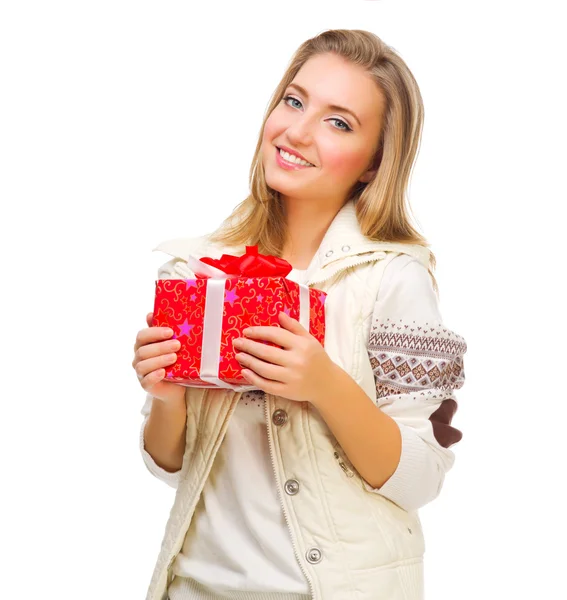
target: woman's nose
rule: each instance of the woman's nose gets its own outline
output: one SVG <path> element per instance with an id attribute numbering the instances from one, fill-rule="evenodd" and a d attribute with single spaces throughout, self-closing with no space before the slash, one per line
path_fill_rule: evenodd
<path id="1" fill-rule="evenodd" d="M 286 132 L 291 142 L 305 146 L 309 145 L 313 140 L 313 129 L 314 125 L 313 122 L 306 118 L 302 118 L 297 120 L 289 126 Z"/>

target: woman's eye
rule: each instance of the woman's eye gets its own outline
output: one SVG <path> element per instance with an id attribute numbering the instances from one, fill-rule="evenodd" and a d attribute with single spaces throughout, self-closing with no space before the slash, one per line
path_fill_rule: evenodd
<path id="1" fill-rule="evenodd" d="M 301 102 L 297 99 L 293 97 L 289 96 L 285 96 L 284 99 L 285 102 L 287 103 L 288 100 L 296 101 L 297 102 L 301 105 Z"/>
<path id="2" fill-rule="evenodd" d="M 342 124 L 342 127 L 335 127 L 338 129 L 344 131 L 352 131 L 352 129 L 347 123 L 340 119 L 336 118 L 332 118 L 331 121 L 335 121 Z M 293 106 L 287 102 L 289 101 L 289 100 L 297 102 L 301 107 L 301 101 L 300 101 L 296 98 L 289 96 L 284 96 L 283 101 L 290 106 Z M 297 105 L 294 107 L 299 108 Z"/>
<path id="3" fill-rule="evenodd" d="M 348 125 L 348 124 L 343 121 L 342 120 L 337 118 L 333 118 L 332 121 L 335 121 L 344 125 L 344 131 L 351 131 L 351 129 Z M 339 129 L 342 129 L 340 126 Z"/>

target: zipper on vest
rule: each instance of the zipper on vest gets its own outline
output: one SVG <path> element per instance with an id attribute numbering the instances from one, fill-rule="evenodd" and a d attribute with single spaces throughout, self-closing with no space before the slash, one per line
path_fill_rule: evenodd
<path id="1" fill-rule="evenodd" d="M 297 545 L 290 523 L 284 502 L 283 501 L 281 491 L 281 484 L 275 464 L 274 457 L 274 450 L 270 427 L 270 421 L 268 407 L 268 394 L 265 393 L 264 405 L 269 446 L 270 456 L 277 488 L 278 495 L 290 536 L 294 552 L 298 563 L 305 577 L 308 582 L 312 599 L 315 599 L 314 591 L 312 582 L 301 561 L 300 556 L 297 550 Z"/>
<path id="2" fill-rule="evenodd" d="M 334 450 L 334 457 L 338 460 L 339 464 L 339 465 L 348 477 L 350 478 L 354 476 L 354 473 L 346 466 L 345 462 L 342 461 L 340 456 L 338 452 Z"/>

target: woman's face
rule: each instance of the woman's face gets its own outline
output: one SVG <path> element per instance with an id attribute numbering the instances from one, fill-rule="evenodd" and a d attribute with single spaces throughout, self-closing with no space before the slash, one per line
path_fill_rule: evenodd
<path id="1" fill-rule="evenodd" d="M 363 69 L 334 54 L 324 54 L 313 57 L 306 62 L 286 90 L 282 99 L 270 115 L 265 125 L 261 149 L 266 181 L 271 188 L 280 192 L 284 200 L 314 201 L 320 200 L 340 206 L 357 181 L 369 181 L 376 172 L 370 169 L 377 148 L 385 105 L 383 95 L 377 85 Z M 300 153 L 311 166 L 289 165 L 277 148 L 283 146 L 292 152 Z"/>

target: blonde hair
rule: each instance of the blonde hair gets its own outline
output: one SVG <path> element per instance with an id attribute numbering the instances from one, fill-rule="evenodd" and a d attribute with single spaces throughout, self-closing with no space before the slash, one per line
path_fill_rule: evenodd
<path id="1" fill-rule="evenodd" d="M 385 44 L 376 34 L 363 30 L 334 29 L 325 31 L 303 43 L 294 54 L 284 75 L 271 98 L 264 117 L 249 174 L 250 193 L 209 237 L 212 242 L 220 242 L 228 246 L 257 245 L 260 253 L 281 256 L 286 236 L 285 215 L 279 192 L 269 187 L 265 180 L 261 154 L 261 149 L 265 123 L 272 112 L 281 101 L 286 89 L 303 65 L 312 57 L 327 53 L 333 53 L 365 69 L 375 80 L 386 100 L 386 109 L 374 164 L 379 167 L 375 177 L 368 183 L 357 182 L 346 199 L 354 201 L 361 232 L 371 240 L 424 245 L 430 247 L 426 239 L 411 225 L 408 213 L 411 209 L 406 199 L 406 192 L 421 138 L 424 111 L 422 98 L 417 82 L 406 64 L 394 49 Z M 435 255 L 430 251 L 429 270 L 434 289 L 438 293 L 437 283 L 433 274 L 436 264 Z"/>

